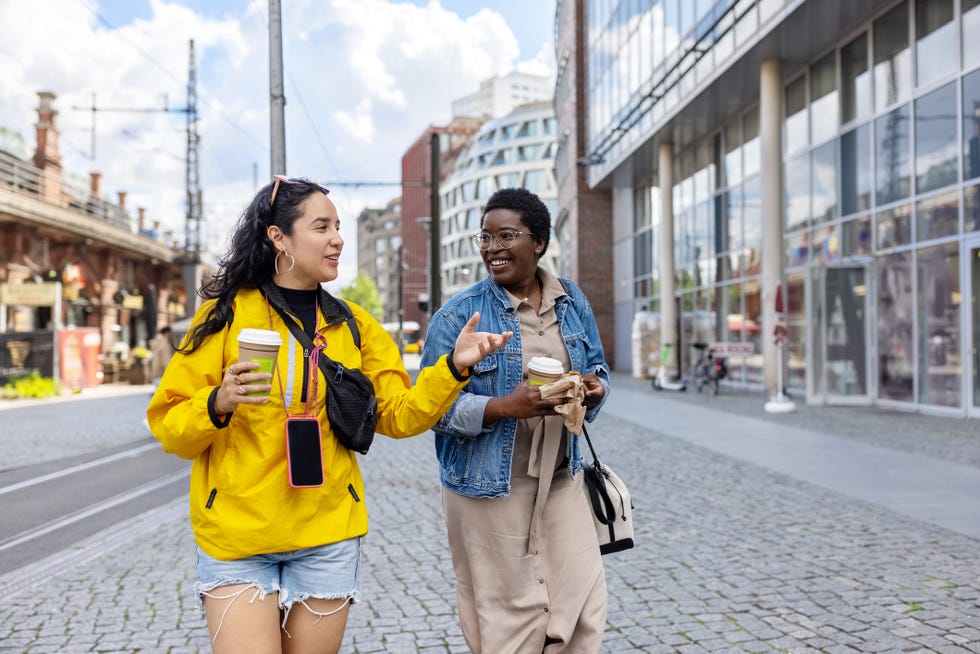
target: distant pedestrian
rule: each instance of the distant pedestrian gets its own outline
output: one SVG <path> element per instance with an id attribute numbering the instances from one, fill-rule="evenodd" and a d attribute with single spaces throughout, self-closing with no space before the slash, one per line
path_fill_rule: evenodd
<path id="1" fill-rule="evenodd" d="M 358 599 L 360 588 L 360 539 L 368 530 L 364 485 L 355 453 L 338 442 L 325 409 L 325 390 L 333 381 L 318 371 L 317 358 L 324 355 L 369 377 L 378 399 L 376 432 L 396 438 L 413 436 L 429 429 L 468 381 L 468 368 L 507 342 L 509 335 L 473 331 L 480 316 L 473 316 L 458 330 L 453 350 L 421 371 L 413 388 L 395 343 L 375 319 L 359 305 L 337 301 L 319 285 L 336 279 L 342 247 L 337 210 L 322 187 L 307 180 L 278 178 L 258 192 L 242 215 L 217 273 L 201 289 L 205 301 L 194 317 L 191 330 L 167 368 L 147 411 L 150 428 L 166 451 L 193 460 L 190 496 L 191 521 L 198 547 L 198 578 L 194 592 L 201 597 L 215 653 L 271 652 L 337 653 L 342 643 L 349 606 Z M 275 330 L 282 340 L 273 374 L 257 372 L 258 362 L 238 360 L 237 338 L 244 328 Z M 317 456 L 300 457 L 287 464 L 286 419 L 291 419 L 290 434 L 312 437 L 313 455 L 320 454 L 325 465 L 312 466 L 321 484 L 296 482 L 292 472 Z M 285 321 L 294 321 L 307 335 L 294 334 Z M 358 349 L 349 320 L 353 318 L 361 341 Z M 308 350 L 301 345 L 308 337 L 314 345 Z"/>
<path id="2" fill-rule="evenodd" d="M 162 376 L 176 349 L 172 339 L 172 331 L 170 326 L 162 326 L 155 337 L 149 343 L 151 355 L 150 364 L 151 378 L 156 384 Z"/>
<path id="3" fill-rule="evenodd" d="M 535 195 L 524 189 L 501 189 L 488 199 L 476 240 L 489 276 L 446 302 L 429 323 L 421 364 L 426 367 L 453 349 L 452 336 L 473 312 L 480 312 L 482 329 L 515 331 L 509 344 L 473 366 L 471 380 L 447 414 L 434 426 L 448 536 L 457 583 L 458 612 L 464 637 L 473 654 L 599 653 L 607 614 L 607 593 L 602 560 L 584 487 L 578 436 L 565 432 L 558 406 L 566 400 L 543 399 L 539 390 L 522 379 L 532 356 L 556 358 L 568 370 L 581 372 L 584 389 L 585 420 L 594 420 L 607 395 L 609 372 L 594 317 L 585 295 L 572 281 L 560 279 L 538 265 L 550 242 L 551 222 L 547 206 Z"/>

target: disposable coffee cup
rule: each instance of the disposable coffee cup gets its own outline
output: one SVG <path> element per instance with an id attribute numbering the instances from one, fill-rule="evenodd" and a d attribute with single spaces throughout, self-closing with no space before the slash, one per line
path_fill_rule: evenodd
<path id="1" fill-rule="evenodd" d="M 564 374 L 564 368 L 562 363 L 555 359 L 548 357 L 533 357 L 528 364 L 528 381 L 530 385 L 537 386 L 544 385 L 559 380 Z"/>
<path id="2" fill-rule="evenodd" d="M 271 330 L 248 328 L 243 328 L 238 336 L 239 352 L 239 361 L 250 361 L 260 363 L 259 368 L 248 372 L 258 372 L 273 373 L 278 351 L 282 343 L 282 338 L 278 332 Z M 266 392 L 253 392 L 248 395 L 259 396 L 266 395 Z"/>

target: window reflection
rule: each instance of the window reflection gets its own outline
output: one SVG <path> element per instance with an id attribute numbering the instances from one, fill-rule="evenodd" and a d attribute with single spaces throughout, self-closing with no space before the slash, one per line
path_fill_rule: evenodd
<path id="1" fill-rule="evenodd" d="M 955 27 L 953 21 L 953 0 L 917 0 L 915 8 L 916 36 L 916 78 L 919 86 L 924 86 L 950 74 L 953 70 L 949 63 L 949 53 L 956 50 Z"/>
<path id="2" fill-rule="evenodd" d="M 801 77 L 786 87 L 785 96 L 785 110 L 786 114 L 783 137 L 786 154 L 794 154 L 809 144 L 808 120 L 805 77 Z"/>
<path id="3" fill-rule="evenodd" d="M 864 118 L 870 113 L 872 104 L 872 95 L 871 78 L 868 61 L 868 39 L 867 34 L 863 34 L 842 48 L 841 55 L 842 96 L 841 100 L 842 112 L 842 123 L 848 123 L 856 119 Z"/>
<path id="4" fill-rule="evenodd" d="M 911 243 L 911 206 L 906 204 L 876 214 L 877 241 L 877 249 L 885 249 Z"/>
<path id="5" fill-rule="evenodd" d="M 980 70 L 963 77 L 962 89 L 963 159 L 964 179 L 969 179 L 980 176 Z M 980 22 L 980 14 L 977 21 Z"/>
<path id="6" fill-rule="evenodd" d="M 832 141 L 813 150 L 812 157 L 812 217 L 815 222 L 824 222 L 834 219 L 837 215 L 837 194 L 836 141 Z"/>
<path id="7" fill-rule="evenodd" d="M 813 143 L 820 143 L 836 134 L 838 126 L 838 99 L 836 73 L 836 56 L 833 52 L 811 67 L 810 78 L 810 95 L 811 137 Z"/>
<path id="8" fill-rule="evenodd" d="M 911 256 L 908 251 L 878 258 L 878 372 L 879 376 L 878 393 L 880 398 L 901 401 L 913 401 L 914 348 L 913 339 L 913 313 L 914 299 L 912 295 Z"/>
<path id="9" fill-rule="evenodd" d="M 841 208 L 844 216 L 870 208 L 871 202 L 871 166 L 870 125 L 866 124 L 841 136 Z"/>
<path id="10" fill-rule="evenodd" d="M 972 37 L 980 32 L 980 0 L 961 0 L 961 13 L 963 56 L 963 68 L 969 68 L 980 62 L 980 40 Z"/>
<path id="11" fill-rule="evenodd" d="M 876 155 L 877 168 L 876 173 L 876 204 L 881 205 L 908 197 L 910 191 L 909 106 L 905 105 L 880 118 L 875 121 Z"/>
<path id="12" fill-rule="evenodd" d="M 916 188 L 919 193 L 939 188 L 956 182 L 958 174 L 957 165 L 958 156 L 956 141 L 957 120 L 956 115 L 956 90 L 953 82 L 916 100 L 915 104 L 916 128 L 915 132 L 916 168 Z"/>
<path id="13" fill-rule="evenodd" d="M 787 232 L 807 225 L 810 213 L 810 198 L 809 185 L 810 181 L 809 166 L 809 155 L 805 154 L 785 164 L 784 181 L 784 211 Z"/>
<path id="14" fill-rule="evenodd" d="M 964 224 L 963 231 L 968 232 L 980 230 L 980 186 L 969 186 L 964 191 Z"/>
<path id="15" fill-rule="evenodd" d="M 910 97 L 911 87 L 911 56 L 908 40 L 908 5 L 904 2 L 874 23 L 874 61 L 875 109 L 880 111 L 897 102 L 903 101 Z"/>
<path id="16" fill-rule="evenodd" d="M 916 208 L 916 239 L 921 241 L 954 235 L 958 232 L 958 218 L 959 212 L 958 191 L 953 191 L 918 202 Z"/>
<path id="17" fill-rule="evenodd" d="M 960 299 L 958 244 L 949 243 L 919 250 L 917 256 L 918 285 L 919 381 L 919 402 L 947 406 L 959 406 L 961 377 L 959 311 Z"/>
<path id="18" fill-rule="evenodd" d="M 871 255 L 871 220 L 869 216 L 865 216 L 850 221 L 844 222 L 841 227 L 841 255 L 845 257 L 859 255 Z"/>

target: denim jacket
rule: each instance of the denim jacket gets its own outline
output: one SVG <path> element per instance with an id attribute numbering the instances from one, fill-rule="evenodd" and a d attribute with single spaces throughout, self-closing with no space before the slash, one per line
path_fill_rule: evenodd
<path id="1" fill-rule="evenodd" d="M 433 428 L 442 484 L 455 492 L 472 497 L 501 497 L 509 495 L 511 462 L 518 420 L 506 417 L 485 428 L 482 423 L 486 405 L 491 398 L 508 395 L 523 379 L 523 357 L 518 313 L 503 289 L 488 277 L 452 297 L 433 317 L 428 327 L 421 362 L 422 367 L 434 364 L 441 355 L 452 351 L 457 336 L 474 312 L 480 311 L 480 320 L 476 330 L 497 333 L 513 330 L 513 335 L 505 347 L 493 353 L 470 369 L 471 378 L 451 408 Z M 596 372 L 606 389 L 605 401 L 609 391 L 609 372 L 593 313 L 586 297 L 579 287 L 568 279 L 561 279 L 567 294 L 557 298 L 555 308 L 562 338 L 570 357 L 571 369 L 586 374 Z M 573 476 L 582 466 L 578 437 L 572 437 L 568 473 Z M 601 404 L 586 411 L 586 420 L 591 422 L 598 414 Z"/>

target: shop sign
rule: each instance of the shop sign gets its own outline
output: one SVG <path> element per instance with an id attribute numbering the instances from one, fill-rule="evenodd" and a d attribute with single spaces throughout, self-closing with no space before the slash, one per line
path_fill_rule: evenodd
<path id="1" fill-rule="evenodd" d="M 122 307 L 126 309 L 138 311 L 143 309 L 143 296 L 139 295 L 128 295 L 123 298 Z"/>
<path id="2" fill-rule="evenodd" d="M 754 343 L 730 342 L 712 342 L 709 347 L 711 352 L 716 355 L 729 357 L 746 356 L 755 354 L 755 347 Z"/>
<path id="3" fill-rule="evenodd" d="M 0 284 L 0 304 L 11 306 L 54 306 L 58 299 L 58 282 L 47 282 L 45 283 L 30 283 L 18 284 L 6 283 Z"/>

